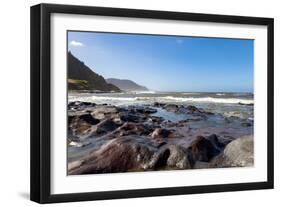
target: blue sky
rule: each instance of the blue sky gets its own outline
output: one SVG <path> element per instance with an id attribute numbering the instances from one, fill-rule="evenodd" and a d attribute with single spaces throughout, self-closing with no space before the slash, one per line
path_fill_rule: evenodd
<path id="1" fill-rule="evenodd" d="M 105 78 L 111 78 L 130 79 L 155 91 L 196 92 L 253 92 L 253 72 L 254 68 L 253 57 L 254 40 L 191 37 L 171 36 L 147 35 L 141 35 L 110 33 L 80 32 L 68 32 L 68 49 L 75 56 L 82 61 L 95 72 L 101 75 Z"/>

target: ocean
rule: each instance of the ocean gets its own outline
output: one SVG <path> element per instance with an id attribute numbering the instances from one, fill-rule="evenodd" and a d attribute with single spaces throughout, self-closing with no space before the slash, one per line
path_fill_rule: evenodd
<path id="1" fill-rule="evenodd" d="M 244 119 L 248 119 L 253 120 L 254 112 L 254 97 L 252 93 L 230 93 L 218 92 L 214 93 L 190 92 L 160 92 L 147 91 L 143 92 L 114 93 L 69 93 L 68 98 L 68 102 L 77 101 L 93 102 L 99 104 L 106 104 L 118 106 L 141 105 L 151 105 L 156 102 L 170 104 L 193 105 L 199 108 L 228 117 L 232 116 L 237 117 Z"/>
<path id="2" fill-rule="evenodd" d="M 194 137 L 197 135 L 206 135 L 215 134 L 224 139 L 231 139 L 247 135 L 253 135 L 254 129 L 254 97 L 252 93 L 224 93 L 220 92 L 216 93 L 177 92 L 157 92 L 147 91 L 145 92 L 115 93 L 80 93 L 70 92 L 68 95 L 68 103 L 79 101 L 110 105 L 121 108 L 143 106 L 147 106 L 156 109 L 156 113 L 151 114 L 151 116 L 160 117 L 164 118 L 164 120 L 174 123 L 180 126 L 181 121 L 189 120 L 187 124 L 188 133 L 185 133 L 186 138 L 176 139 L 171 139 L 171 142 L 175 142 L 183 146 L 190 142 L 190 137 Z M 106 139 L 93 136 L 84 141 L 91 144 L 84 147 L 68 147 L 68 161 L 70 162 L 81 159 L 81 158 L 91 151 L 99 149 L 101 145 L 105 143 Z M 197 108 L 207 112 L 211 112 L 210 115 L 206 114 L 206 118 L 201 120 L 195 120 L 198 118 L 196 115 L 183 113 L 175 113 L 160 107 L 155 107 L 155 102 L 165 104 L 174 104 L 178 106 L 194 106 Z"/>

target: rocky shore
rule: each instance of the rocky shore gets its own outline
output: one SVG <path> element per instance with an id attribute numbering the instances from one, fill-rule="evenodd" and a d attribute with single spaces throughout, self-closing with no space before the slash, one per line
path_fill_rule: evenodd
<path id="1" fill-rule="evenodd" d="M 124 107 L 86 102 L 81 102 L 77 101 L 68 103 L 68 175 L 103 173 L 110 173 L 140 171 L 187 169 L 233 167 L 252 166 L 254 162 L 253 155 L 253 135 L 242 130 L 238 130 L 232 127 L 203 125 L 210 120 L 214 120 L 231 125 L 238 122 L 242 128 L 247 128 L 252 127 L 253 123 L 249 120 L 245 120 L 235 117 L 225 117 L 219 114 L 215 114 L 196 107 L 192 105 L 185 105 L 157 103 L 146 105 L 133 105 Z M 184 115 L 184 119 L 177 121 L 172 121 L 159 115 L 163 111 L 169 113 Z"/>

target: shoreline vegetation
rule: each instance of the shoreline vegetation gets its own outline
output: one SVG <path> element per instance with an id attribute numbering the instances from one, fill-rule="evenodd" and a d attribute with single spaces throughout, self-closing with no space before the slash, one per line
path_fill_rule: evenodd
<path id="1" fill-rule="evenodd" d="M 235 93 L 219 92 L 215 93 L 175 92 L 152 92 L 147 88 L 130 80 L 113 78 L 107 79 L 96 73 L 81 61 L 68 52 L 68 129 L 67 143 L 68 147 L 68 175 L 151 171 L 237 167 L 249 167 L 254 165 L 253 144 L 253 114 L 254 106 L 252 93 Z"/>
<path id="2" fill-rule="evenodd" d="M 68 90 L 79 90 L 83 91 L 84 90 L 93 91 L 114 92 L 121 92 L 121 90 L 116 86 L 112 84 L 106 82 L 106 80 L 101 76 L 96 73 L 81 61 L 71 54 L 71 52 L 68 52 L 67 64 L 68 72 Z"/>

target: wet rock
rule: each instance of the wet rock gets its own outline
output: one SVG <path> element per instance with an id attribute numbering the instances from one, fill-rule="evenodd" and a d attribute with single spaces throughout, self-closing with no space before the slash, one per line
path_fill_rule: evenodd
<path id="1" fill-rule="evenodd" d="M 151 136 L 153 139 L 162 138 L 168 138 L 172 133 L 171 131 L 164 128 L 156 128 L 151 135 Z"/>
<path id="2" fill-rule="evenodd" d="M 166 106 L 165 104 L 163 108 L 168 111 L 171 112 L 177 113 L 176 112 L 178 111 L 179 107 L 178 105 L 174 104 L 166 104 Z"/>
<path id="3" fill-rule="evenodd" d="M 158 107 L 163 107 L 165 104 L 164 103 L 154 102 L 153 106 Z"/>
<path id="4" fill-rule="evenodd" d="M 166 142 L 160 142 L 157 146 L 157 148 L 159 148 L 166 145 L 168 143 Z"/>
<path id="5" fill-rule="evenodd" d="M 82 109 L 88 107 L 93 107 L 97 104 L 91 102 L 87 102 L 75 101 L 76 102 L 72 102 L 68 103 L 68 109 Z"/>
<path id="6" fill-rule="evenodd" d="M 134 114 L 123 112 L 124 113 L 120 113 L 120 119 L 125 122 L 140 122 L 140 119 L 143 118 L 139 116 Z"/>
<path id="7" fill-rule="evenodd" d="M 167 165 L 172 168 L 175 167 L 179 169 L 189 169 L 191 168 L 191 164 L 189 160 L 189 153 L 187 150 L 180 146 L 176 145 L 169 145 L 170 155 L 167 161 Z"/>
<path id="8" fill-rule="evenodd" d="M 74 118 L 73 117 L 84 115 L 87 114 L 90 114 L 87 112 L 78 110 L 76 111 L 69 110 L 68 113 L 68 117 Z"/>
<path id="9" fill-rule="evenodd" d="M 169 120 L 165 120 L 161 122 L 161 126 L 170 128 L 173 127 L 179 126 L 179 123 L 181 122 L 176 123 L 178 122 L 173 122 Z"/>
<path id="10" fill-rule="evenodd" d="M 113 117 L 112 121 L 113 119 L 113 123 L 114 122 L 118 125 L 122 125 L 124 123 L 120 118 L 119 116 L 115 117 L 116 118 Z"/>
<path id="11" fill-rule="evenodd" d="M 111 133 L 115 135 L 115 136 L 119 136 L 136 135 L 148 135 L 153 129 L 149 126 L 147 125 L 134 123 L 130 122 L 126 122 Z"/>
<path id="12" fill-rule="evenodd" d="M 99 120 L 106 118 L 113 118 L 115 116 L 116 118 L 118 111 L 119 113 L 119 108 L 118 108 L 114 106 L 102 105 L 98 105 L 94 108 L 92 109 L 88 109 L 91 110 L 91 115 L 97 119 L 101 119 Z"/>
<path id="13" fill-rule="evenodd" d="M 99 135 L 103 134 L 108 133 L 114 130 L 118 127 L 119 127 L 119 125 L 115 123 L 112 119 L 106 119 L 102 121 L 98 124 L 94 126 L 93 126 L 92 130 L 92 134 Z"/>
<path id="14" fill-rule="evenodd" d="M 87 156 L 83 161 L 83 165 L 77 165 L 70 170 L 68 174 L 82 174 L 103 173 L 107 173 L 124 172 L 138 170 L 146 170 L 149 162 L 152 156 L 157 149 L 150 143 L 149 139 L 143 139 L 143 137 L 135 136 L 129 136 L 125 137 L 122 137 L 111 140 L 105 144 L 101 146 L 101 148 Z"/>
<path id="15" fill-rule="evenodd" d="M 169 104 L 160 104 L 156 102 L 154 105 L 156 107 L 160 107 L 170 112 L 181 114 L 185 114 L 192 115 L 196 117 L 207 118 L 207 115 L 213 115 L 213 113 L 205 111 L 202 109 L 200 109 L 192 105 L 184 106 L 185 105 Z M 194 118 L 193 116 L 192 118 Z"/>
<path id="16" fill-rule="evenodd" d="M 149 164 L 149 168 L 152 169 L 156 170 L 160 168 L 163 168 L 167 166 L 167 161 L 170 155 L 170 150 L 166 148 L 165 149 L 159 152 L 152 157 L 152 159 Z"/>
<path id="17" fill-rule="evenodd" d="M 213 158 L 210 164 L 210 167 L 238 167 L 253 166 L 254 162 L 254 148 L 253 137 L 252 135 L 250 136 L 244 136 L 240 138 L 238 138 L 228 144 L 222 153 L 217 156 Z"/>
<path id="18" fill-rule="evenodd" d="M 170 169 L 189 169 L 191 168 L 191 164 L 188 157 L 188 151 L 182 147 L 177 145 L 168 145 L 153 156 L 149 165 L 150 168 L 153 169 L 169 168 Z"/>
<path id="19" fill-rule="evenodd" d="M 92 125 L 95 125 L 99 123 L 101 121 L 97 119 L 96 119 L 90 114 L 85 114 L 78 117 L 78 118 L 83 121 L 84 121 Z"/>
<path id="20" fill-rule="evenodd" d="M 92 113 L 92 116 L 97 119 L 101 120 L 105 118 L 105 114 L 103 113 Z"/>
<path id="21" fill-rule="evenodd" d="M 188 110 L 190 111 L 188 112 L 195 113 L 201 113 L 203 112 L 196 107 L 191 105 L 190 105 L 185 108 Z"/>
<path id="22" fill-rule="evenodd" d="M 94 118 L 89 114 L 82 114 L 84 115 L 72 117 L 74 116 L 69 116 L 68 120 L 69 124 L 69 131 L 72 132 L 73 135 L 78 137 L 80 138 L 84 138 L 90 134 L 92 126 L 97 124 L 100 122 L 99 120 Z"/>
<path id="23" fill-rule="evenodd" d="M 188 149 L 191 153 L 191 159 L 193 162 L 194 163 L 197 161 L 209 162 L 211 158 L 212 158 L 220 153 L 221 149 L 218 145 L 218 140 L 214 138 L 211 137 L 210 140 L 202 136 L 197 136 L 195 140 L 191 143 L 191 145 Z"/>
<path id="24" fill-rule="evenodd" d="M 68 117 L 69 126 L 68 131 L 68 145 L 74 147 L 83 147 L 86 142 L 85 138 L 96 138 L 89 147 L 86 147 L 87 151 L 87 155 L 79 155 L 77 163 L 70 163 L 70 174 L 105 173 L 135 171 L 151 170 L 186 169 L 194 168 L 198 169 L 216 166 L 238 166 L 237 162 L 241 165 L 247 165 L 248 160 L 236 161 L 238 160 L 235 150 L 226 150 L 225 146 L 231 146 L 232 140 L 239 136 L 229 129 L 220 129 L 213 127 L 197 129 L 195 121 L 202 121 L 207 119 L 211 113 L 191 105 L 187 106 L 183 105 L 154 103 L 154 105 L 119 107 L 108 105 L 98 105 L 88 102 L 76 102 L 69 104 Z M 184 120 L 172 122 L 161 117 L 152 115 L 158 110 L 153 107 L 160 107 L 168 111 L 183 115 Z M 252 121 L 239 119 L 237 123 L 246 123 L 245 128 Z M 89 155 L 88 150 L 93 150 Z M 222 122 L 224 123 L 223 117 L 221 117 Z M 232 118 L 227 117 L 232 122 Z"/>
<path id="25" fill-rule="evenodd" d="M 143 113 L 148 114 L 155 113 L 158 111 L 155 109 L 150 107 L 144 106 L 129 106 L 128 109 L 130 112 L 139 113 Z"/>
<path id="26" fill-rule="evenodd" d="M 147 107 L 144 109 L 144 113 L 149 114 L 155 113 L 158 111 L 156 109 L 148 107 Z"/>
<path id="27" fill-rule="evenodd" d="M 212 144 L 216 150 L 221 151 L 222 151 L 222 150 L 225 146 L 225 144 L 221 142 L 216 134 L 213 134 L 207 137 L 207 138 Z"/>
<path id="28" fill-rule="evenodd" d="M 227 135 L 223 134 L 222 137 L 221 135 L 219 139 L 221 143 L 225 146 L 235 139 L 234 137 Z"/>
<path id="29" fill-rule="evenodd" d="M 105 114 L 109 114 L 116 113 L 118 112 L 118 108 L 114 106 L 103 105 L 100 105 L 96 106 L 92 112 L 94 114 L 102 113 Z"/>
<path id="30" fill-rule="evenodd" d="M 179 123 L 182 123 L 195 122 L 201 121 L 205 119 L 205 117 L 195 116 L 197 117 L 193 117 L 189 118 L 179 121 Z"/>
<path id="31" fill-rule="evenodd" d="M 153 116 L 150 116 L 150 118 L 154 125 L 155 124 L 160 124 L 165 120 L 161 117 Z"/>

